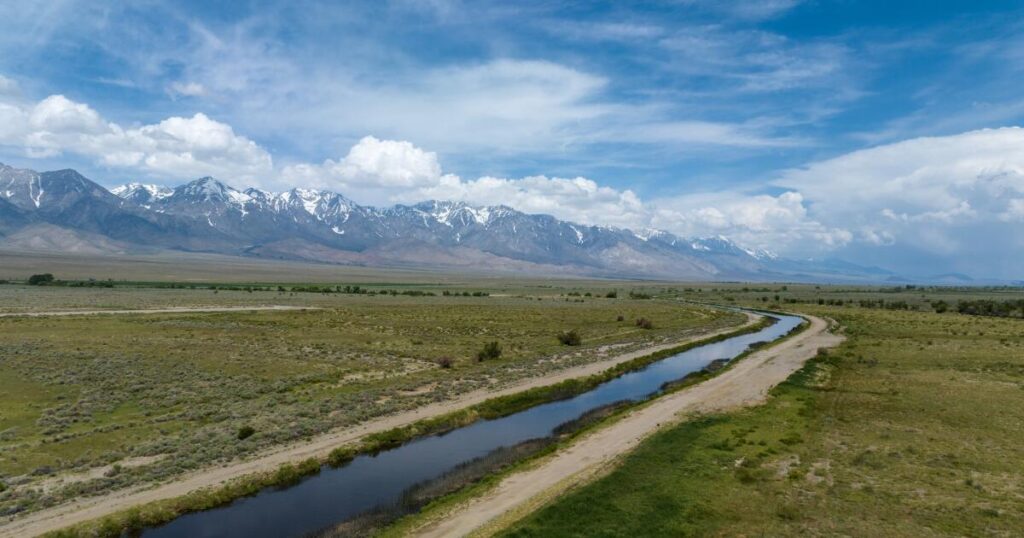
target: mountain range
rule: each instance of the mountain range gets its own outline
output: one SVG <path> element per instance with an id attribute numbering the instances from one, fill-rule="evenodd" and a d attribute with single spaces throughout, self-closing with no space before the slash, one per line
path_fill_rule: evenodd
<path id="1" fill-rule="evenodd" d="M 743 248 L 725 237 L 683 238 L 661 230 L 631 230 L 566 222 L 547 215 L 530 215 L 506 206 L 479 207 L 452 201 L 434 201 L 380 208 L 361 205 L 335 192 L 297 188 L 279 194 L 252 188 L 239 190 L 208 176 L 174 188 L 132 183 L 108 190 L 71 169 L 41 172 L 0 165 L 0 248 L 28 248 L 90 253 L 177 250 L 367 266 L 414 267 L 527 274 L 710 280 L 757 280 L 882 281 L 898 277 L 887 271 L 843 262 L 782 259 L 769 252 Z"/>

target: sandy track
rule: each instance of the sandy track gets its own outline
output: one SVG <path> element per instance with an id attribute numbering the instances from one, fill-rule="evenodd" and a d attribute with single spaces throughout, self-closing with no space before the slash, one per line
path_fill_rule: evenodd
<path id="1" fill-rule="evenodd" d="M 656 399 L 652 404 L 641 408 L 614 424 L 585 437 L 533 468 L 511 475 L 486 494 L 461 505 L 416 529 L 413 535 L 427 537 L 448 537 L 474 535 L 489 535 L 548 502 L 571 487 L 580 484 L 612 467 L 616 458 L 634 449 L 640 441 L 664 425 L 681 422 L 688 414 L 720 411 L 761 403 L 767 398 L 768 391 L 798 369 L 821 348 L 833 347 L 842 341 L 842 337 L 827 332 L 828 323 L 820 318 L 810 317 L 811 325 L 806 331 L 776 346 L 752 354 L 718 376 L 687 389 Z"/>
<path id="2" fill-rule="evenodd" d="M 523 380 L 500 390 L 480 390 L 471 392 L 449 401 L 435 403 L 405 412 L 376 419 L 357 426 L 323 434 L 305 442 L 282 446 L 250 459 L 187 474 L 169 483 L 149 488 L 129 488 L 93 498 L 87 498 L 0 522 L 0 538 L 34 536 L 105 516 L 124 509 L 151 502 L 180 496 L 196 490 L 219 485 L 227 481 L 250 474 L 273 470 L 285 463 L 300 461 L 312 457 L 323 457 L 336 447 L 353 442 L 366 435 L 387 430 L 464 408 L 493 398 L 600 372 L 617 364 L 672 347 L 734 331 L 741 327 L 731 327 L 619 355 L 602 361 L 567 369 L 546 377 Z M 756 322 L 759 317 L 748 314 L 747 326 Z M 239 310 L 253 310 L 251 306 Z"/>
<path id="3" fill-rule="evenodd" d="M 268 306 L 207 307 L 172 307 L 157 309 L 105 310 L 80 310 L 33 312 L 12 312 L 0 313 L 0 317 L 37 317 L 60 316 L 95 315 L 155 314 L 176 313 L 206 313 L 248 311 L 279 311 L 302 310 L 320 310 L 316 307 L 275 305 Z"/>

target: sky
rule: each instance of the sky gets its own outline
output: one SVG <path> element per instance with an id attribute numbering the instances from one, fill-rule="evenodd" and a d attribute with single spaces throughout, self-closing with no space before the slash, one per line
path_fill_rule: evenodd
<path id="1" fill-rule="evenodd" d="M 796 258 L 839 259 L 887 268 L 912 277 L 960 272 L 981 278 L 1024 279 L 1024 2 L 819 0 L 591 2 L 462 2 L 457 0 L 196 2 L 147 0 L 130 2 L 58 1 L 0 3 L 0 163 L 40 170 L 73 167 L 105 186 L 137 181 L 173 186 L 208 174 L 234 186 L 278 191 L 298 187 L 332 190 L 363 204 L 385 205 L 441 198 L 507 206 L 588 224 L 663 229 L 684 236 L 726 236 L 745 246 Z"/>

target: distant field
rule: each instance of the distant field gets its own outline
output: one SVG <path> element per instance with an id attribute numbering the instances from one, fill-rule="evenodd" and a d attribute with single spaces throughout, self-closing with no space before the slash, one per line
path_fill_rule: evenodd
<path id="1" fill-rule="evenodd" d="M 478 389 L 502 386 L 511 381 L 598 360 L 647 345 L 742 322 L 742 316 L 655 299 L 588 297 L 571 287 L 560 289 L 545 284 L 540 294 L 443 297 L 444 287 L 432 286 L 433 297 L 265 291 L 223 291 L 127 287 L 101 288 L 0 285 L 0 311 L 213 305 L 280 304 L 317 306 L 319 310 L 0 318 L 0 480 L 8 489 L 0 494 L 0 513 L 41 507 L 68 497 L 165 477 L 282 443 Z M 488 341 L 500 342 L 502 357 L 478 362 L 475 356 Z M 584 340 L 579 347 L 562 346 L 556 338 L 560 331 L 577 329 Z M 633 321 L 643 316 L 654 321 L 654 329 L 640 329 Z M 61 485 L 56 477 L 74 473 L 72 482 Z M 591 291 L 602 295 L 614 288 L 604 285 Z M 238 439 L 244 427 L 252 427 L 252 436 Z M 452 367 L 442 368 L 442 359 L 451 359 Z"/>
<path id="2" fill-rule="evenodd" d="M 93 255 L 73 253 L 0 250 L 0 279 L 22 279 L 33 273 L 49 272 L 66 279 L 84 279 L 145 280 L 171 282 L 209 281 L 290 282 L 330 282 L 342 280 L 377 282 L 388 282 L 459 281 L 464 275 L 447 276 L 443 273 L 411 270 L 370 268 L 306 262 L 237 257 L 224 255 L 168 251 L 154 254 L 119 255 Z"/>
<path id="3" fill-rule="evenodd" d="M 857 306 L 859 298 L 881 296 L 929 310 L 933 299 L 1024 298 L 1020 290 L 925 290 L 847 290 L 810 286 L 779 292 L 784 297 L 797 297 L 813 304 L 789 304 L 791 308 L 837 319 L 850 338 L 837 351 L 813 362 L 775 391 L 765 407 L 695 420 L 661 432 L 645 442 L 611 474 L 575 491 L 522 520 L 503 534 L 513 536 L 1018 536 L 1024 533 L 1024 320 Z M 726 290 L 702 295 L 731 296 L 736 302 L 757 304 L 764 293 L 751 285 L 735 285 Z M 846 306 L 817 305 L 817 299 L 844 300 Z"/>

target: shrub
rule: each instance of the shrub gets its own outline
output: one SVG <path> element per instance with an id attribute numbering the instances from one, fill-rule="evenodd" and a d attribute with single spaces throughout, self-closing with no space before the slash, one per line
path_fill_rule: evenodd
<path id="1" fill-rule="evenodd" d="M 635 321 L 635 325 L 641 328 L 647 330 L 653 329 L 654 325 L 652 321 L 647 318 L 641 317 Z"/>
<path id="2" fill-rule="evenodd" d="M 54 276 L 50 273 L 44 273 L 42 274 L 34 274 L 29 277 L 28 282 L 29 285 L 43 285 L 54 282 Z"/>
<path id="3" fill-rule="evenodd" d="M 252 427 L 248 425 L 240 427 L 237 433 L 237 439 L 242 440 L 246 439 L 251 436 L 257 431 Z"/>
<path id="4" fill-rule="evenodd" d="M 578 346 L 582 344 L 582 339 L 579 333 L 574 328 L 573 330 L 562 332 L 557 337 L 560 343 L 564 345 L 571 346 Z"/>
<path id="5" fill-rule="evenodd" d="M 500 357 L 502 353 L 502 349 L 498 341 L 493 341 L 485 344 L 482 350 L 477 355 L 477 360 L 480 362 L 490 359 L 495 359 Z"/>
<path id="6" fill-rule="evenodd" d="M 608 298 L 617 298 L 617 292 L 618 291 L 614 290 L 606 293 L 605 297 Z"/>
<path id="7" fill-rule="evenodd" d="M 438 358 L 436 362 L 438 366 L 444 369 L 450 369 L 453 365 L 454 362 L 452 358 L 447 356 Z"/>
<path id="8" fill-rule="evenodd" d="M 620 322 L 624 321 L 625 317 L 622 315 L 618 315 L 617 317 L 617 321 Z"/>

